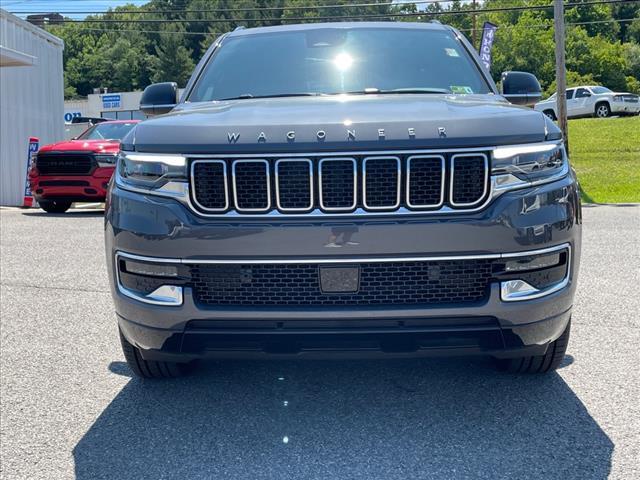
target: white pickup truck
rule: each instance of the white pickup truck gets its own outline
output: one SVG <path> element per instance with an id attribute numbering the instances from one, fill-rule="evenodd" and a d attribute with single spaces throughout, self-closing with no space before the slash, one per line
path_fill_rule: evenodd
<path id="1" fill-rule="evenodd" d="M 640 96 L 635 94 L 614 92 L 605 87 L 599 86 L 582 86 L 580 87 L 574 87 L 566 90 L 567 104 L 567 112 L 568 118 L 573 118 L 591 116 L 603 118 L 613 115 L 636 115 L 640 114 Z M 554 120 L 557 119 L 556 93 L 554 93 L 551 97 L 534 105 L 534 109 L 542 112 Z"/>

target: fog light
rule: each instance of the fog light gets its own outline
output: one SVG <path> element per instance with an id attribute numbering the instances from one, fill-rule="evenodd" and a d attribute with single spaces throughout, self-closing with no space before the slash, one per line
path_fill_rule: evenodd
<path id="1" fill-rule="evenodd" d="M 510 280 L 501 283 L 501 297 L 503 301 L 511 301 L 528 298 L 540 292 L 541 291 L 526 282 L 518 279 L 519 280 Z"/>
<path id="2" fill-rule="evenodd" d="M 183 301 L 183 294 L 182 296 L 183 289 L 182 287 L 169 285 L 163 285 L 155 290 L 151 293 L 145 296 L 146 299 L 160 304 L 177 305 L 181 305 Z"/>
<path id="3" fill-rule="evenodd" d="M 176 265 L 164 264 L 157 264 L 145 263 L 126 259 L 124 262 L 124 271 L 132 274 L 149 276 L 160 277 L 179 277 L 178 267 Z"/>
<path id="4" fill-rule="evenodd" d="M 504 263 L 497 263 L 498 270 L 495 274 L 500 283 L 500 294 L 501 300 L 506 302 L 530 300 L 549 295 L 566 287 L 570 281 L 571 249 L 567 244 L 563 249 L 535 255 L 505 254 Z"/>

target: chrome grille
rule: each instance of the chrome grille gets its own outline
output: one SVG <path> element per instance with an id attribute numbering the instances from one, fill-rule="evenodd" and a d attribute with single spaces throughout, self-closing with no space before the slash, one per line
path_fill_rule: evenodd
<path id="1" fill-rule="evenodd" d="M 238 211 L 253 212 L 260 212 L 269 210 L 271 204 L 270 189 L 269 163 L 265 160 L 238 160 L 233 165 L 233 181 L 235 206 Z"/>
<path id="2" fill-rule="evenodd" d="M 462 210 L 478 207 L 489 198 L 489 166 L 488 155 L 482 152 L 468 153 L 427 153 L 405 154 L 399 152 L 390 155 L 368 156 L 355 154 L 351 157 L 320 157 L 316 156 L 260 159 L 237 159 L 229 158 L 195 159 L 191 161 L 191 196 L 194 208 L 208 215 L 236 212 L 242 214 L 256 213 L 261 214 L 276 211 L 291 214 L 322 212 L 339 214 L 368 211 L 379 212 L 437 210 L 445 207 Z"/>
<path id="3" fill-rule="evenodd" d="M 364 207 L 371 210 L 390 209 L 395 209 L 400 205 L 401 169 L 400 159 L 397 157 L 371 157 L 363 159 L 363 169 L 364 175 L 363 203 Z"/>
<path id="4" fill-rule="evenodd" d="M 351 211 L 356 207 L 357 197 L 357 179 L 356 160 L 349 158 L 340 158 L 338 159 L 323 159 L 319 161 L 320 183 L 320 205 L 323 210 L 330 211 Z"/>
<path id="5" fill-rule="evenodd" d="M 276 162 L 276 198 L 278 210 L 287 211 L 307 211 L 313 208 L 313 165 L 310 159 L 283 159 Z"/>
<path id="6" fill-rule="evenodd" d="M 194 190 L 199 193 L 195 200 L 198 205 L 202 210 L 224 212 L 228 207 L 228 196 L 226 166 L 225 161 L 215 160 L 208 160 L 204 161 L 198 160 L 193 162 L 192 167 L 192 183 Z"/>
<path id="7" fill-rule="evenodd" d="M 488 170 L 487 159 L 485 155 L 471 154 L 458 154 L 452 156 L 451 163 L 451 176 L 450 201 L 453 206 L 466 207 L 472 206 L 480 202 L 486 193 Z"/>
<path id="8" fill-rule="evenodd" d="M 434 208 L 442 205 L 444 198 L 445 160 L 443 156 L 416 156 L 408 157 L 407 164 L 407 205 L 412 208 Z"/>

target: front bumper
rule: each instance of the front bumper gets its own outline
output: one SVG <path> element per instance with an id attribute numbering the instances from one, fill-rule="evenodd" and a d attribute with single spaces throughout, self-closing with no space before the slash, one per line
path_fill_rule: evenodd
<path id="1" fill-rule="evenodd" d="M 119 323 L 125 337 L 140 349 L 146 358 L 183 359 L 210 356 L 321 354 L 367 356 L 371 354 L 408 355 L 483 353 L 502 356 L 542 353 L 562 332 L 570 317 L 579 266 L 581 221 L 579 198 L 575 178 L 569 176 L 554 183 L 503 194 L 482 211 L 448 216 L 421 215 L 408 218 L 395 215 L 374 218 L 204 219 L 173 200 L 146 196 L 113 187 L 105 216 L 107 262 Z M 571 248 L 570 275 L 565 287 L 547 296 L 526 301 L 506 302 L 501 300 L 499 283 L 493 283 L 485 301 L 465 306 L 448 305 L 379 307 L 371 306 L 322 308 L 204 307 L 198 304 L 190 288 L 185 288 L 181 305 L 169 307 L 144 303 L 123 294 L 117 287 L 115 257 L 117 252 L 171 259 L 235 261 L 321 258 L 329 262 L 394 256 L 398 258 L 428 256 L 505 254 L 543 249 L 568 243 Z M 353 233 L 351 245 L 327 248 L 333 230 L 347 226 Z"/>
<path id="2" fill-rule="evenodd" d="M 640 113 L 640 103 L 636 102 L 617 102 L 613 101 L 615 102 L 611 102 L 611 107 L 612 113 L 623 114 L 635 115 Z"/>
<path id="3" fill-rule="evenodd" d="M 46 200 L 56 200 L 78 202 L 102 202 L 105 200 L 109 182 L 114 172 L 114 167 L 101 167 L 94 170 L 91 175 L 31 175 L 29 179 L 31 190 L 34 196 L 37 201 Z"/>

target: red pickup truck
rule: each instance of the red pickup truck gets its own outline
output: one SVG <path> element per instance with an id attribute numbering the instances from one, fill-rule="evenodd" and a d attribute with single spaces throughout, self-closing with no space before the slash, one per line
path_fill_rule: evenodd
<path id="1" fill-rule="evenodd" d="M 108 121 L 94 125 L 73 140 L 59 142 L 44 146 L 39 150 L 32 168 L 29 173 L 29 180 L 34 197 L 42 209 L 50 213 L 63 213 L 75 202 L 101 202 L 105 200 L 108 183 L 114 171 L 121 140 L 138 123 L 137 119 L 126 121 Z"/>

